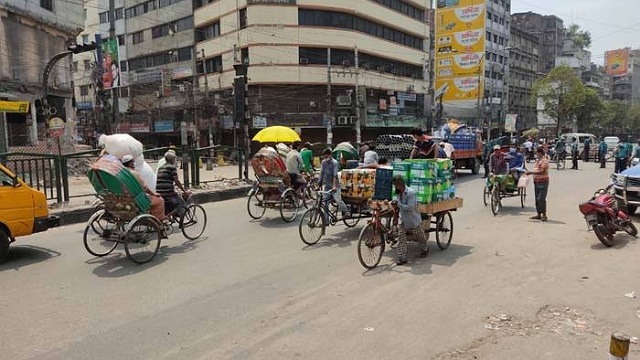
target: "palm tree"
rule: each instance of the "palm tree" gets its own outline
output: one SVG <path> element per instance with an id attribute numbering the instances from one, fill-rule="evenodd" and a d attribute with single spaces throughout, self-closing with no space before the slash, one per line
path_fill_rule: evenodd
<path id="1" fill-rule="evenodd" d="M 585 30 L 581 30 L 579 25 L 575 24 L 571 24 L 566 30 L 566 34 L 567 38 L 572 40 L 576 45 L 584 49 L 589 48 L 591 45 L 592 41 L 590 32 Z"/>

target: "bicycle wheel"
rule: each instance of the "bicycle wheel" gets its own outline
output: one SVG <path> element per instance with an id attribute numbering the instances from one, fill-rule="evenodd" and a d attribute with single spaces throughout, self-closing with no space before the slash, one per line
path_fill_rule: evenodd
<path id="1" fill-rule="evenodd" d="M 499 185 L 495 185 L 492 190 L 491 195 L 491 210 L 494 216 L 497 215 L 500 210 L 501 206 L 500 194 Z"/>
<path id="2" fill-rule="evenodd" d="M 247 203 L 247 207 L 248 213 L 252 219 L 258 220 L 263 217 L 266 211 L 266 208 L 264 202 L 265 198 L 265 194 L 262 190 L 258 188 L 249 196 Z"/>
<path id="3" fill-rule="evenodd" d="M 299 226 L 299 235 L 302 241 L 307 245 L 313 245 L 317 243 L 321 238 L 324 234 L 325 228 L 325 223 L 323 217 L 323 213 L 316 208 L 313 208 L 306 211 L 303 215 L 300 221 Z"/>
<path id="4" fill-rule="evenodd" d="M 130 227 L 126 235 L 125 244 L 125 251 L 128 258 L 135 263 L 142 264 L 147 262 L 154 258 L 159 249 L 162 235 L 161 232 L 162 232 L 160 223 L 151 216 L 144 216 L 137 219 Z"/>
<path id="5" fill-rule="evenodd" d="M 202 206 L 197 204 L 190 204 L 187 208 L 184 214 L 181 216 L 179 224 L 183 234 L 186 238 L 190 240 L 194 240 L 200 237 L 204 233 L 207 223 L 207 216 L 206 212 Z"/>
<path id="6" fill-rule="evenodd" d="M 489 204 L 490 199 L 491 195 L 491 189 L 487 186 L 485 186 L 483 192 L 483 200 L 484 206 L 488 206 Z"/>
<path id="7" fill-rule="evenodd" d="M 344 217 L 343 219 L 343 223 L 349 228 L 355 227 L 359 222 L 362 216 L 362 205 L 360 204 L 353 204 L 351 205 L 347 205 L 350 209 L 351 215 L 350 213 L 350 217 Z"/>
<path id="8" fill-rule="evenodd" d="M 281 199 L 279 207 L 282 220 L 288 223 L 293 222 L 296 218 L 298 214 L 299 207 L 301 206 L 301 201 L 293 189 L 286 190 Z"/>
<path id="9" fill-rule="evenodd" d="M 362 266 L 368 269 L 373 269 L 378 266 L 385 249 L 385 242 L 384 233 L 381 226 L 376 229 L 375 224 L 371 223 L 363 228 L 359 236 L 357 251 L 359 260 Z"/>
<path id="10" fill-rule="evenodd" d="M 99 210 L 98 212 L 94 213 L 88 222 L 83 235 L 83 243 L 86 250 L 92 255 L 98 257 L 102 257 L 111 253 L 118 246 L 118 237 L 115 233 L 116 225 L 107 221 L 106 218 L 105 210 Z"/>
<path id="11" fill-rule="evenodd" d="M 452 215 L 448 210 L 446 212 L 439 214 L 436 219 L 436 240 L 438 247 L 442 250 L 446 250 L 450 245 L 453 235 L 454 228 Z"/>
<path id="12" fill-rule="evenodd" d="M 521 203 L 521 207 L 524 208 L 525 206 L 526 196 L 527 196 L 526 192 L 526 188 L 520 188 L 519 190 Z"/>

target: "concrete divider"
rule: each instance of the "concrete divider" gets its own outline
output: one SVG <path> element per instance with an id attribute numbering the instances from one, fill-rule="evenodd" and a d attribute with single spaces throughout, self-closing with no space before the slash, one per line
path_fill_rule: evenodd
<path id="1" fill-rule="evenodd" d="M 195 203 L 201 204 L 229 200 L 244 197 L 246 197 L 252 185 L 242 185 L 233 188 L 222 190 L 200 191 L 194 192 L 193 197 Z M 50 215 L 60 216 L 60 226 L 69 225 L 86 222 L 95 211 L 94 206 L 84 206 L 71 209 L 56 209 L 50 210 Z"/>

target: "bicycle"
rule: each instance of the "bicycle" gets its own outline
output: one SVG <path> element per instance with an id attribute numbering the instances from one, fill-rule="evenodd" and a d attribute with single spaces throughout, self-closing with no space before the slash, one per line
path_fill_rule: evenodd
<path id="1" fill-rule="evenodd" d="M 357 248 L 358 258 L 362 266 L 369 270 L 377 267 L 385 250 L 385 244 L 392 246 L 397 243 L 398 231 L 398 211 L 395 204 L 385 202 L 383 205 L 372 203 L 372 207 L 373 215 L 367 226 L 363 228 L 359 236 Z"/>
<path id="2" fill-rule="evenodd" d="M 325 232 L 327 226 L 333 226 L 342 221 L 347 227 L 351 228 L 357 225 L 360 220 L 362 213 L 362 203 L 354 203 L 346 204 L 350 209 L 351 214 L 347 216 L 340 216 L 339 209 L 332 196 L 333 190 L 327 191 L 319 191 L 315 205 L 304 213 L 299 224 L 299 234 L 302 241 L 307 245 L 314 245 L 321 239 Z"/>
<path id="3" fill-rule="evenodd" d="M 562 170 L 566 169 L 566 152 L 555 152 L 555 153 L 552 160 L 553 161 L 557 164 L 556 165 L 557 170 Z"/>

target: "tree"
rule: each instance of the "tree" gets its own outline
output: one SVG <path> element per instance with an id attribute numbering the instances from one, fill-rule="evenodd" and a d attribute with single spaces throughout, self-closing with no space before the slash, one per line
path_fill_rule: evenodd
<path id="1" fill-rule="evenodd" d="M 579 129 L 589 129 L 594 123 L 598 123 L 602 116 L 605 107 L 597 92 L 593 89 L 585 87 L 585 91 L 583 104 L 576 109 L 576 115 L 577 124 Z"/>
<path id="2" fill-rule="evenodd" d="M 580 26 L 576 24 L 572 24 L 566 31 L 567 38 L 572 40 L 578 46 L 584 49 L 591 47 L 592 40 L 590 32 L 585 30 L 580 30 Z"/>
<path id="3" fill-rule="evenodd" d="M 555 68 L 548 74 L 544 77 L 537 80 L 534 84 L 532 91 L 532 99 L 533 103 L 537 103 L 537 99 L 541 99 L 544 109 L 541 111 L 556 121 L 556 136 L 560 136 L 560 131 L 563 126 L 578 118 L 587 106 L 586 101 L 587 97 L 591 97 L 581 80 L 570 67 L 564 65 Z"/>

